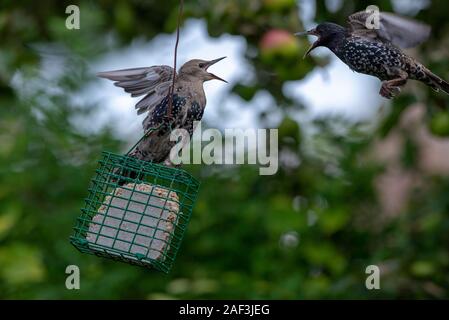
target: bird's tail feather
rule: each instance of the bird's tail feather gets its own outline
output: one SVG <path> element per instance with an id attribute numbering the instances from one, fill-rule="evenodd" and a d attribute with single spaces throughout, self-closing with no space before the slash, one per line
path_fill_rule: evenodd
<path id="1" fill-rule="evenodd" d="M 433 88 L 439 91 L 439 90 L 443 91 L 448 94 L 449 94 L 449 83 L 433 73 L 429 70 L 425 69 L 426 78 L 424 82 L 429 85 Z"/>

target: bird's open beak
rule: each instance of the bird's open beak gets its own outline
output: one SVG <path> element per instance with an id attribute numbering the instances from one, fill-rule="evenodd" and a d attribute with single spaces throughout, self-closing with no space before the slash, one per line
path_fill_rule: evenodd
<path id="1" fill-rule="evenodd" d="M 220 57 L 222 58 L 215 59 L 207 62 L 206 66 L 205 67 L 206 72 L 208 68 L 214 64 L 226 58 L 227 57 Z M 228 83 L 227 81 L 219 77 L 214 74 L 209 72 L 209 75 L 213 78 L 222 81 L 226 83 Z"/>
<path id="2" fill-rule="evenodd" d="M 310 53 L 312 51 L 320 45 L 320 36 L 316 30 L 317 29 L 313 29 L 308 31 L 303 32 L 295 33 L 295 36 L 303 36 L 310 35 L 317 36 L 318 38 L 318 40 L 313 43 L 309 49 L 308 49 L 303 58 L 306 58 Z"/>

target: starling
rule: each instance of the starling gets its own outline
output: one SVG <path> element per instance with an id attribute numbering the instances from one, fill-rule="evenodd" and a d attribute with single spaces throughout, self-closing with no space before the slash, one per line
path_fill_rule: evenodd
<path id="1" fill-rule="evenodd" d="M 321 46 L 330 49 L 334 54 L 354 71 L 379 78 L 383 82 L 379 93 L 384 97 L 390 99 L 396 96 L 409 79 L 420 81 L 437 91 L 441 90 L 449 94 L 449 84 L 413 58 L 404 53 L 401 49 L 411 48 L 425 41 L 430 36 L 430 27 L 419 22 L 393 14 L 384 12 L 379 14 L 379 23 L 378 28 L 371 28 L 367 23 L 370 14 L 363 11 L 349 16 L 347 28 L 336 24 L 327 22 L 319 24 L 316 28 L 306 32 L 297 33 L 296 35 L 312 35 L 318 37 L 306 53 L 305 57 L 314 49 Z"/>
<path id="2" fill-rule="evenodd" d="M 170 141 L 170 132 L 175 129 L 186 129 L 192 136 L 194 129 L 194 121 L 201 121 L 206 104 L 206 98 L 203 86 L 204 81 L 216 79 L 227 82 L 212 73 L 208 72 L 208 68 L 226 57 L 222 57 L 214 60 L 208 61 L 196 59 L 186 62 L 175 76 L 174 86 L 172 90 L 174 71 L 172 67 L 164 65 L 120 70 L 98 73 L 97 76 L 114 81 L 115 85 L 122 88 L 133 97 L 145 95 L 135 106 L 137 114 L 148 113 L 142 124 L 145 132 L 145 137 L 129 155 L 138 159 L 155 163 L 172 164 L 169 158 L 171 148 L 175 145 L 176 141 Z M 170 93 L 172 93 L 172 100 L 170 104 Z"/>

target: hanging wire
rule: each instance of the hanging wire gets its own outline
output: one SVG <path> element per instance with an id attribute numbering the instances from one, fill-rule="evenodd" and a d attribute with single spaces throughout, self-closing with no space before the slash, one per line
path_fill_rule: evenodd
<path id="1" fill-rule="evenodd" d="M 181 21 L 183 12 L 184 1 L 180 0 L 179 7 L 179 11 L 177 25 L 176 36 L 176 40 L 174 52 L 174 60 L 173 73 L 173 77 L 172 84 L 169 91 L 169 96 L 168 111 L 167 113 L 168 117 L 172 117 L 172 112 L 173 96 L 176 77 L 177 61 L 177 51 L 179 42 L 180 26 Z"/>
<path id="2" fill-rule="evenodd" d="M 137 159 L 129 155 L 146 136 L 163 125 L 148 130 L 140 140 L 124 155 L 120 155 L 104 152 L 88 190 L 89 194 L 82 209 L 70 241 L 79 251 L 111 259 L 154 269 L 168 273 L 172 267 L 187 227 L 198 193 L 199 183 L 193 176 L 181 169 L 169 167 Z M 173 79 L 169 92 L 168 116 L 171 117 L 176 71 L 177 54 L 180 26 L 183 10 L 183 0 L 180 0 L 179 13 L 174 54 Z M 133 178 L 122 173 L 135 171 L 137 178 Z M 124 183 L 120 184 L 122 178 Z"/>

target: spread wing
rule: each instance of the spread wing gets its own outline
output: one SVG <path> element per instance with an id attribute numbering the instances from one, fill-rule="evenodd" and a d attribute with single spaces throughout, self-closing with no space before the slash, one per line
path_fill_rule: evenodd
<path id="1" fill-rule="evenodd" d="M 370 38 L 376 41 L 386 42 L 390 42 L 395 45 L 402 48 L 411 48 L 416 46 L 427 40 L 430 35 L 431 30 L 430 26 L 412 19 L 407 18 L 397 15 L 391 13 L 381 12 L 379 18 L 379 28 L 375 29 L 371 29 L 367 27 L 367 20 L 370 26 L 372 21 L 371 16 L 374 13 L 362 11 L 352 14 L 348 19 L 349 29 L 354 36 L 358 36 Z"/>
<path id="2" fill-rule="evenodd" d="M 141 114 L 145 112 L 150 112 L 168 95 L 171 84 L 172 86 L 173 72 L 173 68 L 169 66 L 163 65 L 161 66 L 156 66 L 139 68 L 135 68 L 104 72 L 97 73 L 97 76 L 114 81 L 114 85 L 123 88 L 126 92 L 130 93 L 132 97 L 136 97 L 144 95 L 146 96 L 136 104 L 137 114 Z"/>

